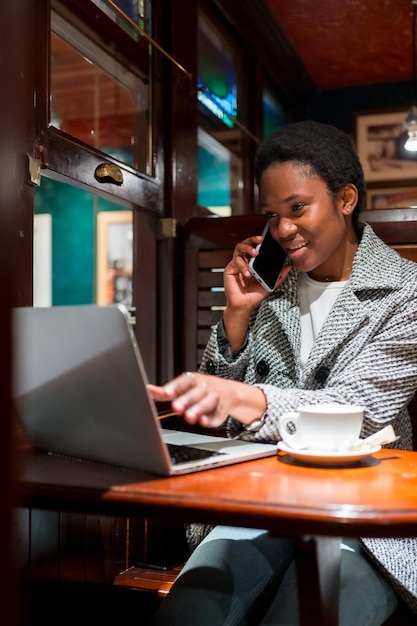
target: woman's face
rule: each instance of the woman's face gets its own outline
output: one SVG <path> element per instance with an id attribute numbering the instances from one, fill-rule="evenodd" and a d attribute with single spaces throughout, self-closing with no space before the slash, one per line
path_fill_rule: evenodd
<path id="1" fill-rule="evenodd" d="M 295 162 L 285 162 L 270 166 L 262 175 L 260 187 L 260 207 L 269 216 L 271 232 L 274 237 L 286 251 L 298 271 L 306 272 L 318 280 L 345 280 L 350 274 L 351 265 L 357 245 L 357 237 L 353 228 L 351 215 L 358 199 L 356 189 L 353 185 L 348 185 L 334 196 L 329 191 L 326 184 L 316 175 L 312 174 L 309 167 Z"/>

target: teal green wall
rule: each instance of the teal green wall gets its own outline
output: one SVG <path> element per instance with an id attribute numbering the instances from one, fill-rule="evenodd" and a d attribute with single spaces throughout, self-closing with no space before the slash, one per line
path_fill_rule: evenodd
<path id="1" fill-rule="evenodd" d="M 124 207 L 67 184 L 43 177 L 40 186 L 35 189 L 34 214 L 47 213 L 52 215 L 52 305 L 79 304 L 89 304 L 95 302 L 95 260 L 96 248 L 95 235 L 96 211 L 124 210 Z"/>
<path id="2" fill-rule="evenodd" d="M 227 160 L 223 160 L 216 155 L 210 152 L 201 146 L 198 146 L 198 204 L 205 207 L 226 206 L 230 206 L 230 162 Z"/>

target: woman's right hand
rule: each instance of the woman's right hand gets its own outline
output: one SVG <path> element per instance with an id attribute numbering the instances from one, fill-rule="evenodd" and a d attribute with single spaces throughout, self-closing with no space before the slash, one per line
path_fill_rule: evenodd
<path id="1" fill-rule="evenodd" d="M 224 270 L 224 286 L 227 305 L 223 317 L 226 334 L 232 346 L 232 352 L 238 352 L 245 338 L 251 314 L 269 294 L 253 276 L 249 270 L 249 260 L 258 255 L 257 245 L 263 241 L 262 236 L 255 236 L 246 239 L 236 245 L 232 258 Z M 282 269 L 277 285 L 283 284 L 291 268 L 290 264 Z"/>
<path id="2" fill-rule="evenodd" d="M 262 390 L 254 386 L 238 381 L 234 381 L 211 375 L 194 372 L 186 372 L 161 386 L 148 384 L 147 388 L 152 397 L 157 401 L 170 401 L 173 412 L 178 415 L 182 415 L 189 424 L 199 424 L 206 428 L 215 428 L 221 426 L 229 416 L 233 416 L 243 424 L 249 425 L 263 416 L 267 408 L 265 395 Z"/>
<path id="3" fill-rule="evenodd" d="M 252 275 L 249 270 L 249 262 L 251 258 L 257 256 L 258 252 L 255 247 L 262 242 L 262 236 L 256 236 L 247 239 L 237 244 L 234 250 L 232 259 L 224 269 L 224 284 L 227 306 L 233 309 L 239 310 L 241 309 L 248 310 L 249 314 L 267 297 L 268 293 Z"/>

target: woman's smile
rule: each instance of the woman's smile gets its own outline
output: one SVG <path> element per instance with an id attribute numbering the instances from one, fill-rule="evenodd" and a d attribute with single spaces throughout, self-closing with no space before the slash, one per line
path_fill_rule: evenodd
<path id="1" fill-rule="evenodd" d="M 294 261 L 301 257 L 305 252 L 308 245 L 308 241 L 304 241 L 298 243 L 296 242 L 284 244 L 281 244 L 284 248 L 290 258 Z"/>

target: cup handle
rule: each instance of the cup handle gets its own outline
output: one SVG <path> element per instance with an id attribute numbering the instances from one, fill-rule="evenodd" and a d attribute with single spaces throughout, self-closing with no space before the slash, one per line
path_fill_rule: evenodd
<path id="1" fill-rule="evenodd" d="M 282 415 L 279 419 L 279 429 L 281 437 L 284 442 L 290 446 L 294 448 L 301 448 L 305 447 L 305 445 L 300 432 L 297 429 L 297 423 L 300 415 L 296 412 L 291 412 Z"/>

